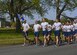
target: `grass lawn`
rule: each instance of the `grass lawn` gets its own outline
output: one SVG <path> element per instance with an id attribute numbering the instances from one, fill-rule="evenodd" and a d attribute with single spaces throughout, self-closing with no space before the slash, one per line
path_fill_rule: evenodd
<path id="1" fill-rule="evenodd" d="M 12 45 L 23 44 L 23 37 L 22 33 L 0 33 L 0 46 L 3 45 Z M 29 34 L 29 37 L 33 40 L 34 39 L 34 35 L 33 34 Z M 43 36 L 41 35 L 40 34 L 40 39 L 43 40 Z"/>
<path id="2" fill-rule="evenodd" d="M 0 46 L 7 45 L 11 45 L 22 44 L 23 42 L 23 37 L 22 33 L 9 32 L 1 32 L 0 35 Z M 29 37 L 33 40 L 34 39 L 34 35 L 33 34 L 29 34 Z M 41 37 L 40 35 L 40 39 L 43 39 L 42 35 Z"/>
<path id="3" fill-rule="evenodd" d="M 21 40 L 23 39 L 21 34 L 19 33 L 9 33 L 11 32 L 7 33 L 8 32 L 4 33 L 0 33 L 0 45 L 5 45 L 16 44 L 24 42 Z"/>
<path id="4" fill-rule="evenodd" d="M 6 29 L 1 29 L 0 32 L 0 46 L 1 46 L 5 45 L 3 46 L 8 45 L 12 45 L 23 44 L 23 37 L 22 33 L 16 33 L 15 30 L 10 31 L 12 30 L 8 31 L 8 29 L 6 32 Z M 29 36 L 32 40 L 34 39 L 34 35 L 33 32 L 30 31 Z M 43 36 L 41 35 L 40 34 L 40 39 L 43 40 Z M 54 39 L 54 35 L 52 35 L 53 40 Z M 41 34 L 42 34 L 42 33 L 41 32 Z"/>

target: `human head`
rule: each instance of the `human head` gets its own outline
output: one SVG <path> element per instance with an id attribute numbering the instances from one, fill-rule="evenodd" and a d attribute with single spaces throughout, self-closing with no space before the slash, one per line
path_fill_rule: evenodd
<path id="1" fill-rule="evenodd" d="M 59 20 L 57 19 L 54 21 L 59 22 Z"/>
<path id="2" fill-rule="evenodd" d="M 42 20 L 42 22 L 45 22 L 46 21 L 44 17 Z"/>
<path id="3" fill-rule="evenodd" d="M 26 20 L 24 20 L 24 23 L 26 23 Z"/>
<path id="4" fill-rule="evenodd" d="M 77 23 L 77 19 L 76 20 L 75 18 L 74 23 Z"/>
<path id="5" fill-rule="evenodd" d="M 66 21 L 66 25 L 70 25 L 70 21 Z"/>

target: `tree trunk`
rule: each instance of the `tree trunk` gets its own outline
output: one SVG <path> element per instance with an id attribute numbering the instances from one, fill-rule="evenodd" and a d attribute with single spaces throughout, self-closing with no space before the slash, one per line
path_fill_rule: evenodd
<path id="1" fill-rule="evenodd" d="M 10 13 L 11 21 L 14 22 L 14 16 L 15 15 L 11 14 Z"/>
<path id="2" fill-rule="evenodd" d="M 58 16 L 60 9 L 59 8 L 59 4 L 60 0 L 56 0 L 56 20 L 57 18 L 60 22 L 60 16 Z"/>
<path id="3" fill-rule="evenodd" d="M 17 14 L 16 15 L 16 32 L 21 32 L 21 24 Z"/>
<path id="4" fill-rule="evenodd" d="M 10 5 L 9 10 L 11 18 L 11 21 L 14 22 L 14 14 L 13 16 L 14 12 L 14 0 L 10 0 L 10 2 L 9 7 Z"/>
<path id="5" fill-rule="evenodd" d="M 57 18 L 59 22 L 60 21 L 60 17 L 65 8 L 66 8 L 67 4 L 66 2 L 63 7 L 61 8 L 63 9 L 59 9 L 60 5 L 59 7 L 60 0 L 56 0 L 56 20 Z"/>
<path id="6" fill-rule="evenodd" d="M 20 5 L 17 7 L 16 8 L 15 14 L 16 20 L 16 32 L 21 32 L 21 23 L 19 18 L 18 15 L 19 13 L 21 16 L 21 4 L 22 0 L 18 0 L 20 1 Z"/>

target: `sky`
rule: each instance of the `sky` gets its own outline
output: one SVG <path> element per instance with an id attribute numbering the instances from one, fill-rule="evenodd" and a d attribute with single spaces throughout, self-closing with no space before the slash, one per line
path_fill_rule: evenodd
<path id="1" fill-rule="evenodd" d="M 51 8 L 48 12 L 48 13 L 43 16 L 46 18 L 47 18 L 51 20 L 55 20 L 56 18 L 56 10 L 55 9 L 51 7 Z M 41 17 L 38 15 L 34 14 L 34 18 L 36 19 L 32 19 L 28 17 L 23 16 L 25 17 L 23 18 L 26 18 L 27 22 L 31 24 L 33 24 L 35 20 L 41 20 L 43 17 Z M 77 17 L 77 8 L 74 9 L 76 10 L 70 11 L 69 10 L 62 12 L 65 13 L 67 16 L 72 17 Z"/>
<path id="2" fill-rule="evenodd" d="M 44 18 L 47 18 L 51 20 L 55 20 L 56 18 L 56 11 L 52 6 L 51 8 L 48 12 L 48 14 L 47 12 L 44 16 Z M 31 19 L 31 18 L 24 15 L 23 16 L 25 19 L 25 21 L 26 19 L 29 24 L 34 24 L 35 20 L 41 20 L 43 17 L 38 16 L 40 15 L 34 14 L 34 19 Z M 67 16 L 72 17 L 77 17 L 77 8 L 74 9 L 76 10 L 70 11 L 69 10 L 62 12 L 65 13 Z M 8 18 L 5 19 L 9 19 L 9 20 L 6 21 L 9 21 L 10 19 L 11 18 L 7 16 L 10 16 L 7 14 L 8 15 L 4 14 L 6 15 L 4 16 Z"/>
<path id="3" fill-rule="evenodd" d="M 65 10 L 65 14 L 70 17 L 77 17 L 77 8 L 75 8 L 75 10 L 71 12 L 67 10 L 66 12 Z"/>
<path id="4" fill-rule="evenodd" d="M 53 8 L 52 8 L 44 15 L 44 18 L 47 18 L 51 20 L 55 20 L 56 16 L 56 10 Z M 32 20 L 34 24 L 34 22 L 36 20 L 41 20 L 43 17 L 41 17 L 38 15 L 34 14 L 34 18 L 36 19 L 33 20 Z M 30 23 L 31 19 L 27 18 L 28 23 Z"/>
<path id="5" fill-rule="evenodd" d="M 48 14 L 47 12 L 44 16 L 44 18 L 47 18 L 51 20 L 55 20 L 56 18 L 56 11 L 52 6 L 51 8 L 48 12 Z M 40 15 L 34 14 L 34 18 L 36 19 L 31 19 L 31 18 L 24 15 L 23 16 L 27 21 L 28 23 L 33 24 L 35 20 L 41 20 L 43 17 L 38 16 Z M 77 17 L 77 8 L 75 8 L 75 10 L 71 12 L 72 11 L 67 11 L 69 10 L 62 12 L 65 13 L 67 16 L 72 17 Z M 10 20 L 6 20 L 9 21 L 11 20 L 9 19 L 11 18 L 7 16 L 10 16 L 8 14 L 4 14 L 6 15 L 4 16 L 8 18 L 5 18 Z M 2 0 L 2 1 L 3 1 L 4 0 Z"/>

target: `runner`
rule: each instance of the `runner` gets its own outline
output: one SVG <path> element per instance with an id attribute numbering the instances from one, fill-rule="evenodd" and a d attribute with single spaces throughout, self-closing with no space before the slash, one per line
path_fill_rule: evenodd
<path id="1" fill-rule="evenodd" d="M 52 29 L 52 27 L 50 23 L 49 23 L 47 28 L 48 32 L 48 37 L 47 35 L 48 43 L 48 45 L 50 41 L 52 41 L 51 35 Z"/>
<path id="2" fill-rule="evenodd" d="M 44 46 L 43 47 L 47 46 L 47 40 L 48 32 L 47 28 L 48 22 L 46 22 L 46 21 L 43 17 L 42 21 L 41 26 L 43 32 L 44 40 Z"/>
<path id="3" fill-rule="evenodd" d="M 62 27 L 62 33 L 64 41 L 64 42 L 68 41 L 66 39 L 66 30 L 67 32 L 66 28 L 66 24 L 64 24 L 66 23 L 62 24 L 61 29 Z"/>
<path id="4" fill-rule="evenodd" d="M 71 29 L 72 31 L 71 27 L 72 28 L 69 21 L 67 21 L 65 27 L 66 31 L 65 34 L 67 41 L 68 44 L 70 44 L 71 40 Z"/>
<path id="5" fill-rule="evenodd" d="M 75 32 L 74 34 L 75 31 L 73 21 L 70 21 L 71 31 L 71 43 L 75 42 L 74 41 L 74 40 L 75 36 L 74 38 Z"/>
<path id="6" fill-rule="evenodd" d="M 26 44 L 26 39 L 30 44 L 31 41 L 29 37 L 28 36 L 28 31 L 30 28 L 30 26 L 26 23 L 26 19 L 22 25 L 23 29 L 22 33 L 23 31 L 24 40 L 24 44 L 21 46 L 25 46 Z"/>
<path id="7" fill-rule="evenodd" d="M 74 32 L 76 39 L 77 42 L 77 21 L 74 21 L 74 26 L 75 32 Z"/>
<path id="8" fill-rule="evenodd" d="M 56 46 L 59 46 L 60 44 L 60 34 L 61 24 L 56 18 L 56 21 L 53 25 L 54 32 L 55 36 Z"/>
<path id="9" fill-rule="evenodd" d="M 42 26 L 38 24 L 38 20 L 37 22 L 36 20 L 33 28 L 34 29 L 35 41 L 37 47 L 39 44 L 39 31 L 41 27 Z"/>

